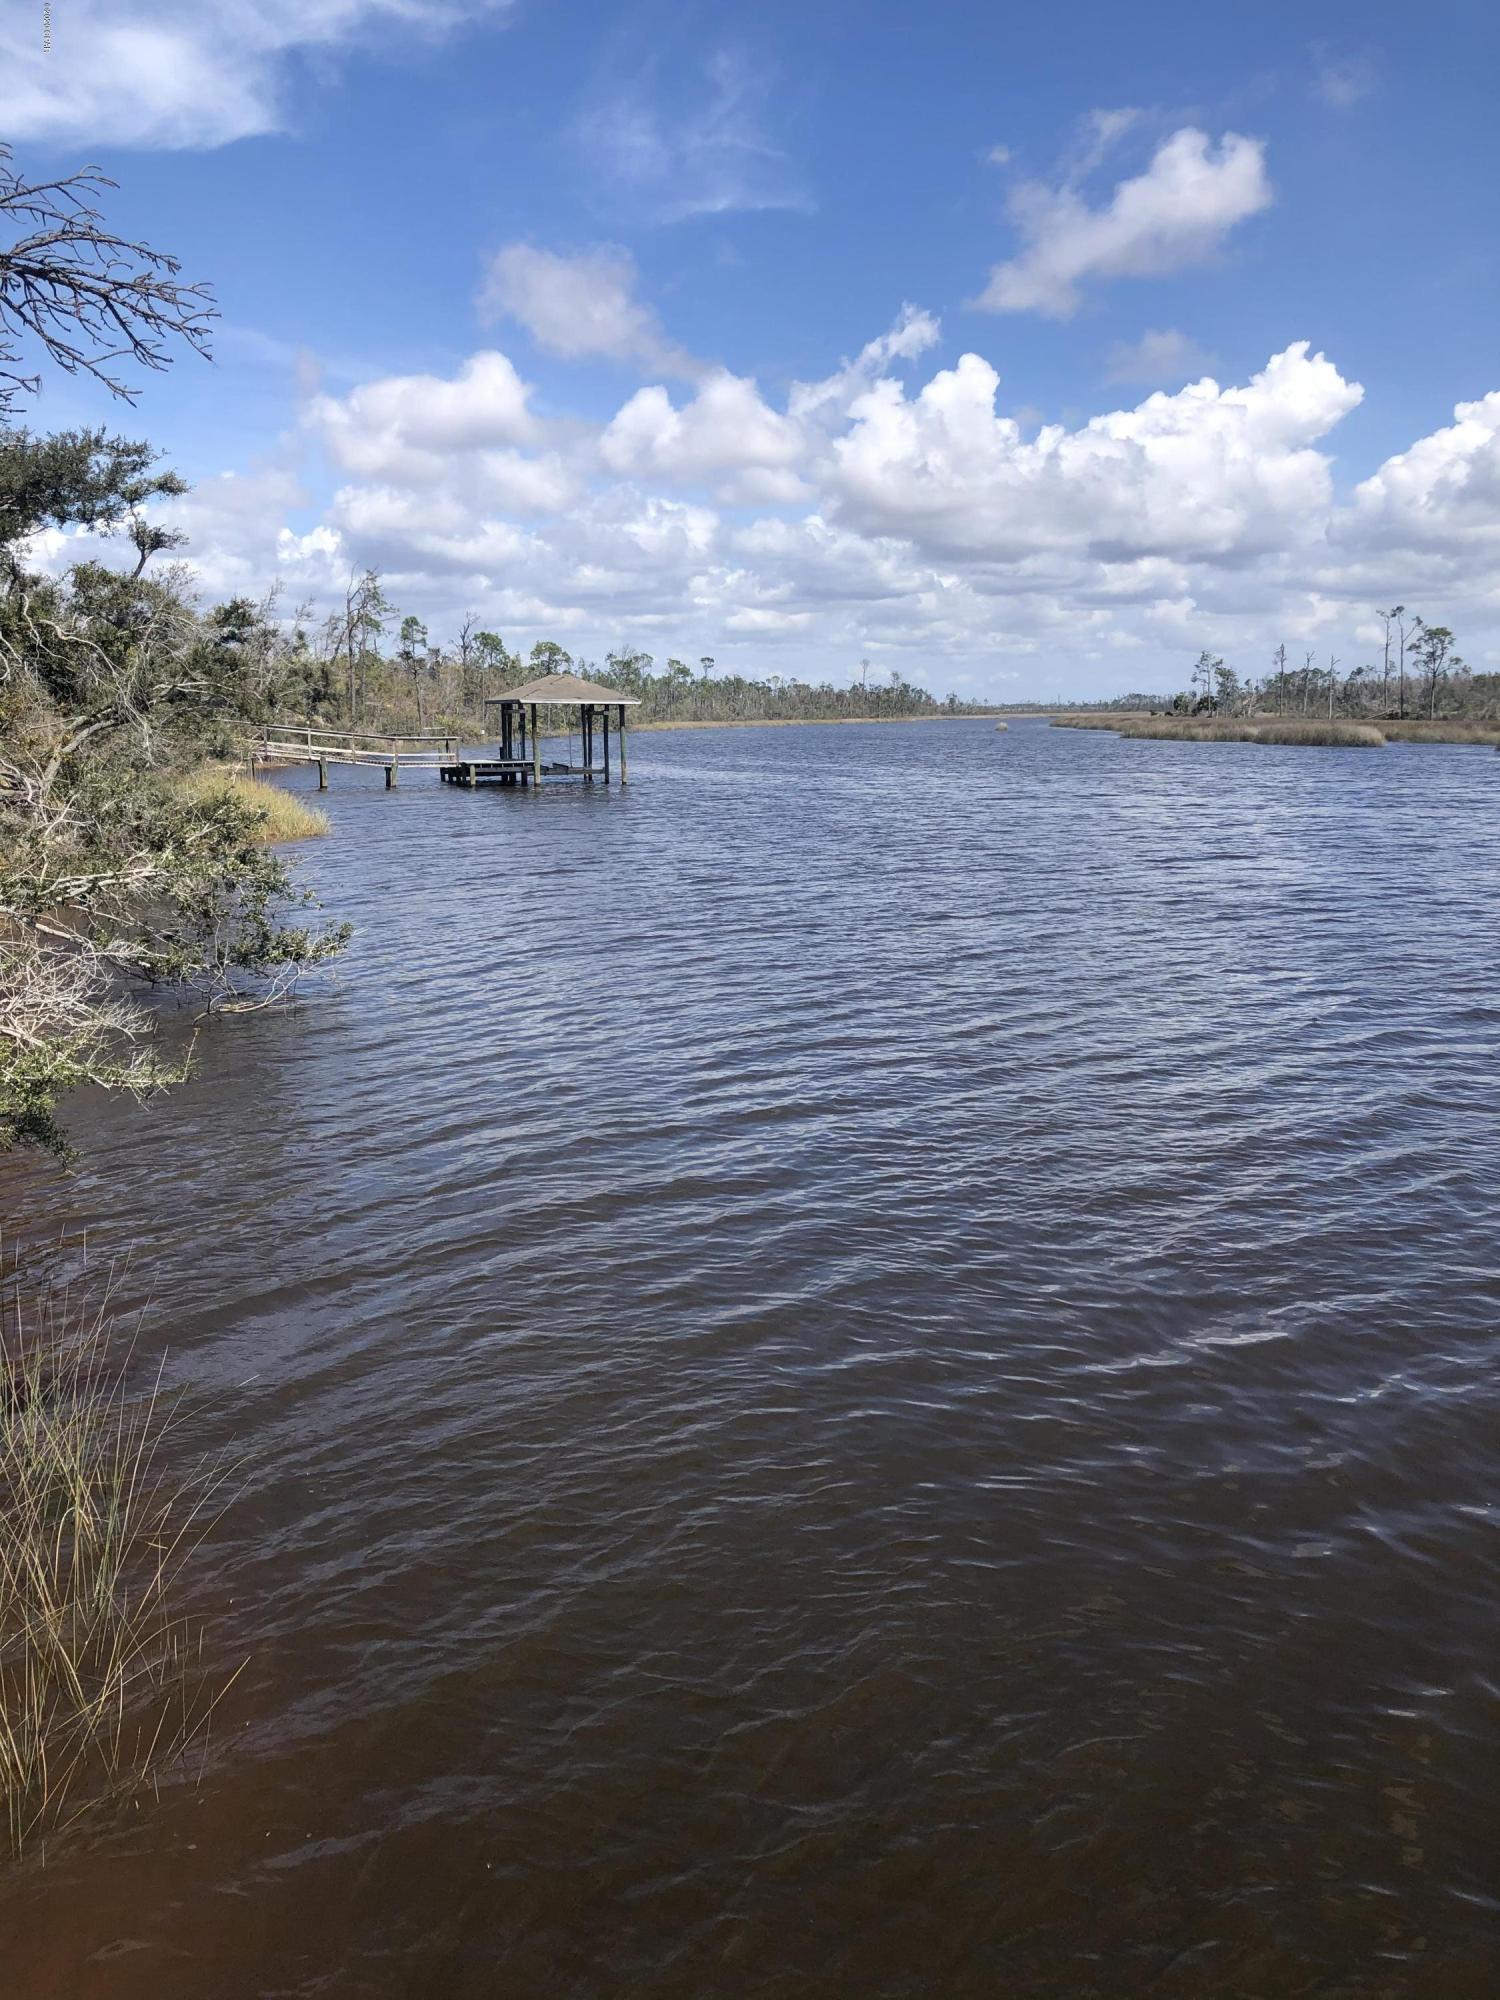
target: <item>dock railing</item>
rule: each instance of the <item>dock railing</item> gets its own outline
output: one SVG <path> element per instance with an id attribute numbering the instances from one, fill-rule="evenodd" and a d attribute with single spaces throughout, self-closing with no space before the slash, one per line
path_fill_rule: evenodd
<path id="1" fill-rule="evenodd" d="M 340 728 L 276 723 L 265 726 L 242 745 L 251 767 L 259 764 L 316 763 L 319 769 L 319 789 L 327 788 L 327 768 L 330 763 L 383 767 L 388 788 L 395 787 L 401 763 L 426 769 L 454 763 L 465 739 L 453 733 L 421 732 L 398 734 L 348 730 Z"/>

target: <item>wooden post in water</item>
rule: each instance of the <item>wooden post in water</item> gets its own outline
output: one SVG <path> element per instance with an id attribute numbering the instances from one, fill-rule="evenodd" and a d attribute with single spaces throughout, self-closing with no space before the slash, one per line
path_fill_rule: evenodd
<path id="1" fill-rule="evenodd" d="M 604 751 L 603 774 L 606 785 L 611 781 L 610 723 L 608 707 L 601 709 L 601 718 L 603 726 L 603 745 Z"/>
<path id="2" fill-rule="evenodd" d="M 541 733 L 539 725 L 537 704 L 532 703 L 531 708 L 531 721 L 533 764 L 533 782 L 535 786 L 540 787 L 542 780 L 541 753 Z"/>
<path id="3" fill-rule="evenodd" d="M 325 792 L 328 788 L 328 761 L 325 755 L 318 758 L 318 770 L 319 776 L 318 789 Z"/>
<path id="4" fill-rule="evenodd" d="M 627 782 L 627 762 L 625 708 L 622 702 L 618 707 L 619 722 L 618 726 L 619 740 L 620 783 L 623 788 Z"/>
<path id="5" fill-rule="evenodd" d="M 399 780 L 399 754 L 393 751 L 385 771 L 385 784 L 387 790 L 397 788 Z"/>

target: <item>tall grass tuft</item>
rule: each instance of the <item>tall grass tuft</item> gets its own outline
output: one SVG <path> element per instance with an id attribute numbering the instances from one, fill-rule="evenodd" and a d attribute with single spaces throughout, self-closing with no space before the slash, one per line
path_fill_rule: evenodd
<path id="1" fill-rule="evenodd" d="M 36 1841 L 60 1831 L 89 1808 L 152 1791 L 205 1731 L 215 1701 L 201 1668 L 199 1634 L 173 1607 L 181 1571 L 209 1526 L 220 1475 L 202 1463 L 182 1475 L 167 1469 L 175 1416 L 158 1378 L 141 1393 L 132 1388 L 132 1344 L 120 1336 L 107 1289 L 94 1305 L 65 1290 L 28 1301 L 13 1271 L 0 1296 L 0 1844 L 15 1859 Z"/>
<path id="2" fill-rule="evenodd" d="M 319 836 L 329 831 L 328 815 L 282 788 L 238 773 L 211 768 L 198 771 L 180 782 L 186 795 L 203 798 L 227 791 L 257 814 L 262 826 L 261 838 L 267 845 Z"/>

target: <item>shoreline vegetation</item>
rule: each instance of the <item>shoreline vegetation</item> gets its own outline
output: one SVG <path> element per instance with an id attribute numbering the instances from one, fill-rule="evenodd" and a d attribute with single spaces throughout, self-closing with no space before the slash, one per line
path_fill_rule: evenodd
<path id="1" fill-rule="evenodd" d="M 177 1470 L 177 1407 L 154 1378 L 138 1388 L 133 1341 L 118 1328 L 107 1283 L 93 1301 L 75 1287 L 28 1295 L 14 1266 L 0 1295 L 0 1852 L 15 1861 L 91 1812 L 157 1791 L 204 1735 L 219 1697 L 201 1666 L 201 1630 L 176 1608 L 184 1570 L 212 1523 L 222 1475 L 205 1462 Z"/>
<path id="2" fill-rule="evenodd" d="M 211 804 L 224 797 L 253 815 L 256 837 L 263 845 L 274 846 L 327 835 L 331 823 L 323 810 L 309 805 L 298 795 L 225 766 L 207 765 L 182 778 L 179 787 L 185 798 Z"/>
<path id="3" fill-rule="evenodd" d="M 1390 742 L 1500 747 L 1500 724 L 1477 721 L 1392 719 L 1359 721 L 1259 714 L 1232 716 L 1117 712 L 1051 716 L 1052 727 L 1110 731 L 1127 738 L 1202 743 L 1238 742 L 1307 747 L 1382 748 Z"/>
<path id="4" fill-rule="evenodd" d="M 1452 628 L 1429 622 L 1402 603 L 1372 614 L 1381 628 L 1380 659 L 1340 672 L 1342 662 L 1331 653 L 1324 667 L 1308 652 L 1299 668 L 1291 663 L 1284 643 L 1274 653 L 1269 674 L 1244 678 L 1220 656 L 1203 649 L 1190 671 L 1188 688 L 1168 697 L 1132 694 L 1053 715 L 1062 726 L 1117 729 L 1121 735 L 1190 741 L 1242 741 L 1334 747 L 1381 747 L 1388 742 L 1500 745 L 1500 673 L 1474 671 L 1458 652 Z"/>

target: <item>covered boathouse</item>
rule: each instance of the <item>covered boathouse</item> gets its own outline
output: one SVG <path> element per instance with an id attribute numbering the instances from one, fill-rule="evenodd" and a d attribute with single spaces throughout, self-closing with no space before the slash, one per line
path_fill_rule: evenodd
<path id="1" fill-rule="evenodd" d="M 627 783 L 626 708 L 640 705 L 638 699 L 570 673 L 548 675 L 486 700 L 485 708 L 499 710 L 495 755 L 470 756 L 462 754 L 439 768 L 444 781 L 472 786 L 484 783 L 539 786 L 550 777 L 579 777 L 588 783 L 612 780 L 611 714 L 614 710 L 619 783 Z M 544 751 L 539 711 L 548 708 L 568 710 L 567 757 L 561 760 L 552 749 Z M 579 743 L 579 761 L 574 761 L 575 734 Z"/>

